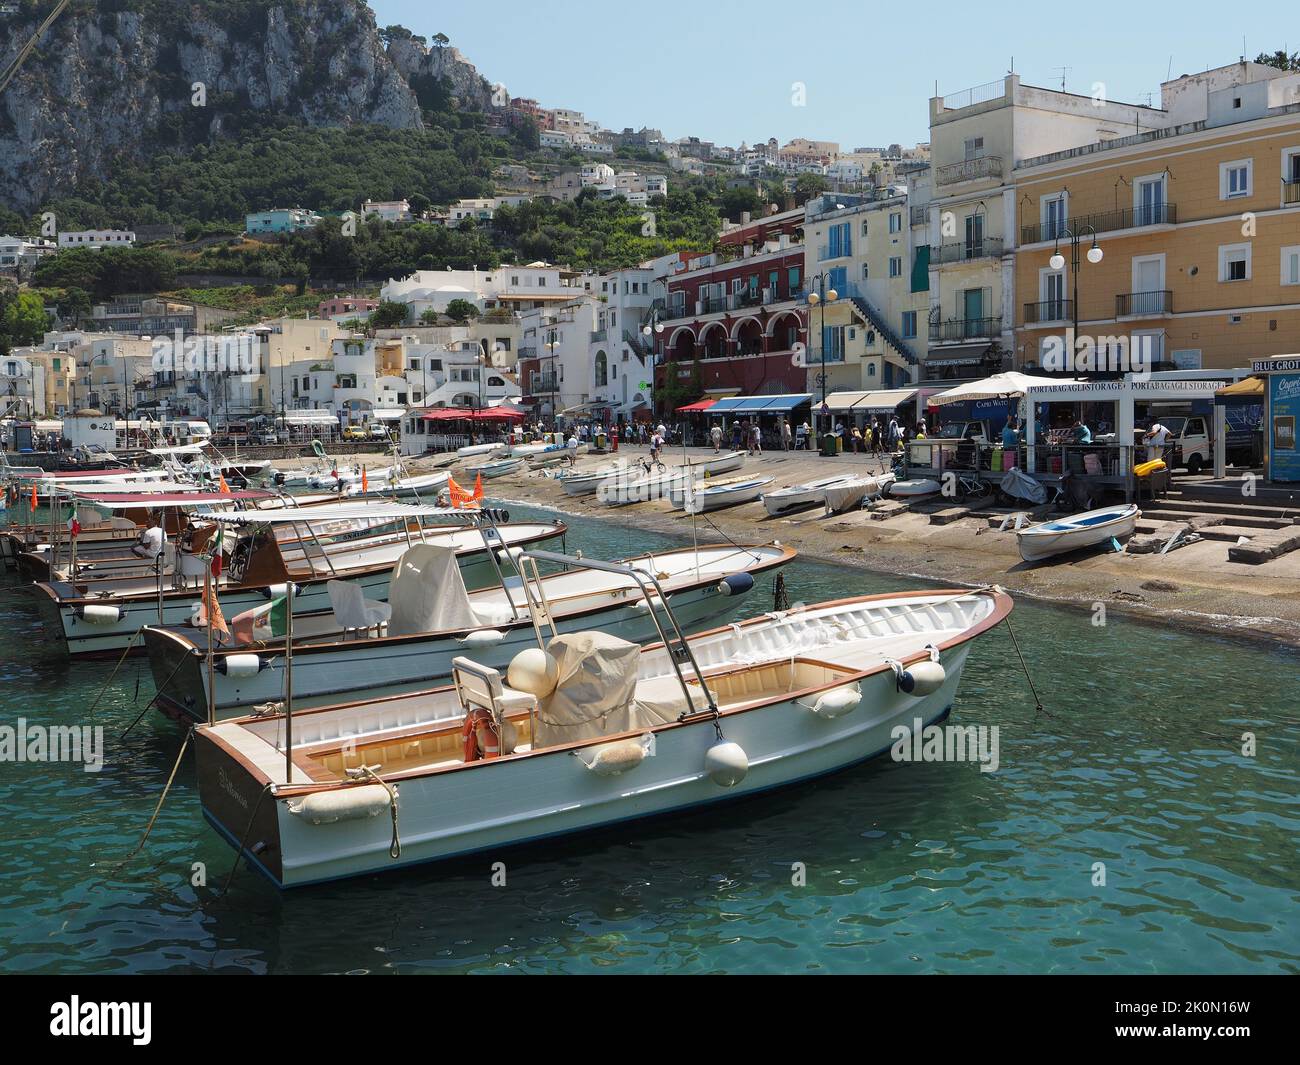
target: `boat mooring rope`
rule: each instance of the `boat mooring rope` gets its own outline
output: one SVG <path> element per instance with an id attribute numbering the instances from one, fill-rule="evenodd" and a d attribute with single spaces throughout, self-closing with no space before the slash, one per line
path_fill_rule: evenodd
<path id="1" fill-rule="evenodd" d="M 356 774 L 366 774 L 386 790 L 389 797 L 390 814 L 392 823 L 392 837 L 389 850 L 390 857 L 395 860 L 399 859 L 401 855 L 401 842 L 399 837 L 397 799 L 396 790 L 385 781 L 369 766 L 364 764 L 349 772 Z"/>
<path id="2" fill-rule="evenodd" d="M 192 725 L 186 732 L 183 742 L 153 814 L 140 841 L 134 850 L 119 863 L 119 868 L 140 852 L 143 848 L 155 824 L 180 765 L 193 733 Z"/>
<path id="3" fill-rule="evenodd" d="M 158 686 L 154 694 L 141 710 L 137 716 L 120 735 L 118 739 L 124 739 L 129 732 L 139 723 L 166 686 L 175 676 L 188 659 L 183 655 L 173 670 L 162 684 Z"/>
<path id="4" fill-rule="evenodd" d="M 256 801 L 253 805 L 251 813 L 237 848 L 233 864 L 224 886 L 217 898 L 224 898 L 228 892 L 239 866 L 240 859 L 243 855 L 249 834 L 263 799 L 273 786 L 273 782 L 269 781 L 261 790 Z"/>
<path id="5" fill-rule="evenodd" d="M 104 693 L 112 683 L 130 651 L 136 639 L 142 631 L 142 626 L 134 632 L 123 651 L 109 677 L 101 687 L 89 709 L 89 713 L 92 718 L 95 711 Z M 139 680 L 137 671 L 137 699 L 138 697 L 138 686 Z"/>

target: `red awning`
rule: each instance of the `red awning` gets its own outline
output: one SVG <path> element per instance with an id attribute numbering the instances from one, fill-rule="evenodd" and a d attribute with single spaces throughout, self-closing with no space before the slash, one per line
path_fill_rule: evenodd
<path id="1" fill-rule="evenodd" d="M 711 408 L 718 402 L 718 398 L 707 398 L 679 407 L 675 409 L 680 413 L 702 412 Z"/>
<path id="2" fill-rule="evenodd" d="M 447 420 L 468 420 L 489 421 L 522 420 L 526 417 L 524 413 L 498 407 L 480 409 L 476 411 L 462 408 L 440 408 L 432 409 L 421 415 L 424 420 L 436 421 Z"/>

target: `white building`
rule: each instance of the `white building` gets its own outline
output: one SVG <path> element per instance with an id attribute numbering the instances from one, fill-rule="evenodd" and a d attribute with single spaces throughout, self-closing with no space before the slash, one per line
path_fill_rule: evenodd
<path id="1" fill-rule="evenodd" d="M 574 148 L 574 140 L 572 134 L 559 130 L 542 130 L 539 135 L 540 147 L 562 150 Z"/>
<path id="2" fill-rule="evenodd" d="M 0 417 L 32 417 L 46 413 L 45 367 L 41 364 L 14 351 L 0 360 Z"/>
<path id="3" fill-rule="evenodd" d="M 504 265 L 492 271 L 474 270 L 418 271 L 402 279 L 390 279 L 381 287 L 381 299 L 404 303 L 410 307 L 410 321 L 418 321 L 422 313 L 429 308 L 443 314 L 453 300 L 461 299 L 473 303 L 483 312 L 497 309 L 517 312 L 525 308 L 559 303 L 574 298 L 574 275 L 559 268 L 538 263 L 525 266 Z"/>
<path id="4" fill-rule="evenodd" d="M 55 243 L 38 239 L 31 239 L 0 234 L 0 270 L 15 270 L 33 268 L 42 256 L 53 253 L 56 249 Z"/>
<path id="5" fill-rule="evenodd" d="M 386 222 L 399 222 L 410 221 L 412 217 L 409 202 L 405 199 L 397 201 L 365 201 L 362 206 L 362 217 L 375 216 Z"/>
<path id="6" fill-rule="evenodd" d="M 58 233 L 58 245 L 60 249 L 75 248 L 126 247 L 134 245 L 136 238 L 135 231 L 111 230 L 62 231 Z"/>

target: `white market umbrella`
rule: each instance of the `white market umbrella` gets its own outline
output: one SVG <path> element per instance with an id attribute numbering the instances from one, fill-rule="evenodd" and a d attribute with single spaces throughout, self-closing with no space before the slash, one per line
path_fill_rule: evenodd
<path id="1" fill-rule="evenodd" d="M 966 383 L 927 398 L 927 403 L 938 405 L 974 400 L 982 400 L 1024 396 L 1028 389 L 1036 385 L 1057 385 L 1069 383 L 1078 383 L 1077 379 L 1038 377 L 1016 372 L 1003 372 L 978 381 Z"/>

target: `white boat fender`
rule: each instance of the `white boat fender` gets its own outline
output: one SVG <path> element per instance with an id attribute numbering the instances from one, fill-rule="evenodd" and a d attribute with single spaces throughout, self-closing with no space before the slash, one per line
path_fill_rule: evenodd
<path id="1" fill-rule="evenodd" d="M 666 600 L 654 594 L 651 599 L 641 598 L 632 604 L 632 610 L 637 613 L 642 615 L 646 615 L 650 613 L 652 599 L 655 609 L 662 609 Z M 670 595 L 667 601 L 672 600 Z"/>
<path id="2" fill-rule="evenodd" d="M 619 741 L 575 753 L 578 758 L 587 769 L 601 776 L 614 776 L 635 768 L 652 752 L 653 737 L 649 735 L 636 739 Z"/>
<path id="3" fill-rule="evenodd" d="M 122 617 L 121 609 L 115 606 L 92 605 L 81 607 L 75 609 L 74 614 L 91 625 L 105 625 L 117 623 Z"/>
<path id="4" fill-rule="evenodd" d="M 289 812 L 315 825 L 327 824 L 374 818 L 387 811 L 395 797 L 391 799 L 388 791 L 382 784 L 371 784 L 312 793 L 296 801 L 291 801 L 287 804 Z"/>
<path id="5" fill-rule="evenodd" d="M 822 694 L 813 701 L 799 700 L 801 704 L 818 716 L 828 719 L 837 718 L 853 710 L 860 704 L 862 697 L 860 689 L 854 684 L 833 689 Z"/>
<path id="6" fill-rule="evenodd" d="M 724 576 L 717 586 L 718 592 L 726 596 L 738 596 L 749 592 L 754 586 L 753 576 L 745 571 Z"/>
<path id="7" fill-rule="evenodd" d="M 905 669 L 899 661 L 891 659 L 886 660 L 895 672 L 897 690 L 916 697 L 928 695 L 942 687 L 946 680 L 946 672 L 938 657 L 938 651 L 933 645 L 929 645 L 930 661 L 921 661 Z"/>
<path id="8" fill-rule="evenodd" d="M 259 673 L 267 665 L 258 654 L 233 654 L 218 659 L 215 664 L 217 671 L 233 678 L 244 678 L 253 676 Z"/>
<path id="9" fill-rule="evenodd" d="M 731 787 L 741 782 L 747 774 L 749 766 L 747 755 L 741 746 L 735 742 L 721 741 L 710 747 L 705 756 L 705 773 L 717 784 L 724 787 Z"/>
<path id="10" fill-rule="evenodd" d="M 465 636 L 458 639 L 457 642 L 466 647 L 472 649 L 494 647 L 503 641 L 505 634 L 498 630 L 492 629 L 484 629 L 470 632 Z"/>
<path id="11" fill-rule="evenodd" d="M 498 564 L 503 565 L 513 565 L 517 567 L 520 559 L 524 553 L 524 548 L 517 546 L 511 546 L 497 551 Z"/>
<path id="12" fill-rule="evenodd" d="M 509 687 L 535 696 L 540 699 L 549 696 L 554 690 L 558 682 L 559 665 L 556 659 L 547 652 L 539 648 L 531 648 L 518 652 L 511 661 L 507 670 L 507 679 Z"/>
<path id="13" fill-rule="evenodd" d="M 290 589 L 292 589 L 292 595 L 295 599 L 300 591 L 300 586 L 295 583 L 277 583 L 269 586 L 262 590 L 262 595 L 269 600 L 285 596 L 290 593 Z"/>

